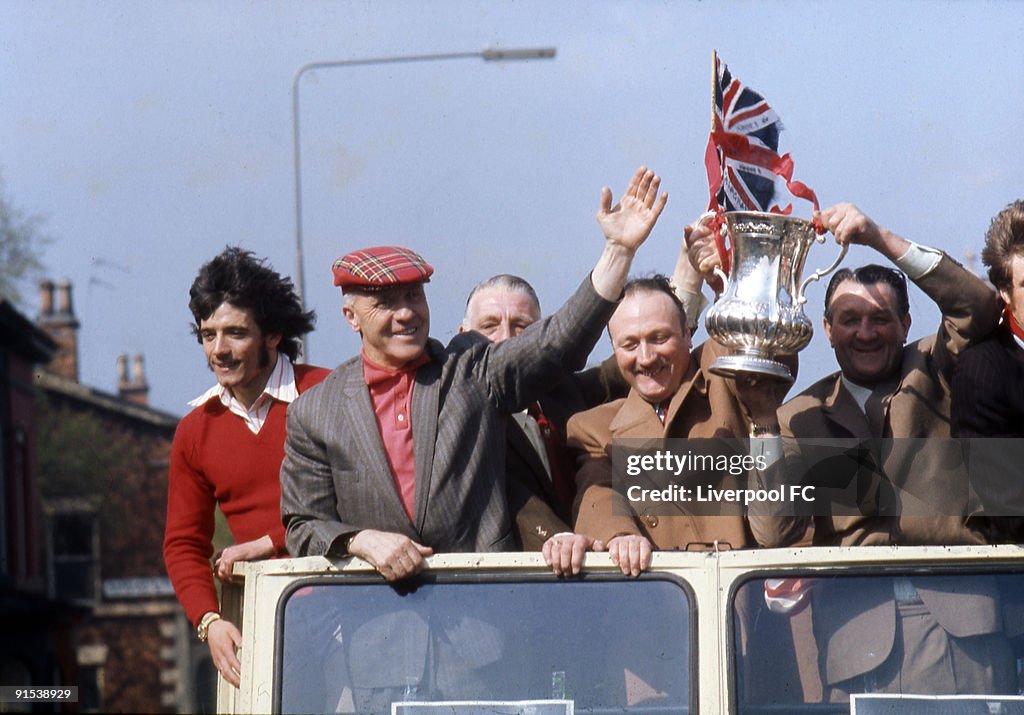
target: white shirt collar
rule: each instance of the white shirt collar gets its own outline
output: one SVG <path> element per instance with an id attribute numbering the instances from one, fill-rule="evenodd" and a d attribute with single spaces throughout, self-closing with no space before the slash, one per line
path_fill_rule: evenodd
<path id="1" fill-rule="evenodd" d="M 231 412 L 241 418 L 251 432 L 255 434 L 259 433 L 275 400 L 287 403 L 294 401 L 298 395 L 293 366 L 289 358 L 279 353 L 264 390 L 248 408 L 233 396 L 230 390 L 218 384 L 188 404 L 197 407 L 216 397 Z"/>
<path id="2" fill-rule="evenodd" d="M 841 375 L 841 379 L 843 386 L 847 389 L 862 411 L 866 413 L 866 403 L 872 393 L 872 388 L 857 384 L 850 380 L 845 375 Z"/>

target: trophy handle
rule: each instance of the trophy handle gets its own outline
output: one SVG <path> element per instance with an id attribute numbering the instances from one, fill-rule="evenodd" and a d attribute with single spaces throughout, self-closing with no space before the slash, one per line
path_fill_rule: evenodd
<path id="1" fill-rule="evenodd" d="M 722 281 L 722 290 L 719 295 L 723 294 L 728 291 L 729 285 L 729 280 L 726 274 L 719 266 L 715 266 L 713 269 L 714 274 Z"/>
<path id="2" fill-rule="evenodd" d="M 818 270 L 806 278 L 800 285 L 798 289 L 796 299 L 797 305 L 803 305 L 806 301 L 805 290 L 810 283 L 816 281 L 835 270 L 839 265 L 847 253 L 849 246 L 848 244 L 843 244 L 840 253 L 834 262 L 826 269 Z"/>
<path id="3" fill-rule="evenodd" d="M 715 246 L 720 260 L 721 266 L 717 266 L 713 268 L 713 273 L 722 281 L 722 291 L 715 291 L 719 295 L 723 295 L 728 291 L 729 285 L 728 275 L 726 271 L 731 270 L 732 250 L 732 245 L 726 246 L 725 242 L 725 238 L 727 234 L 727 228 L 724 221 L 715 233 Z M 712 211 L 707 211 L 700 217 L 699 222 L 705 222 L 710 218 L 714 218 L 717 214 Z"/>

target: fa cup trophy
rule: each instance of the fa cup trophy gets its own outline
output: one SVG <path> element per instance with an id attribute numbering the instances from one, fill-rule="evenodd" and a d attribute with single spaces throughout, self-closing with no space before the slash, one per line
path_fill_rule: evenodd
<path id="1" fill-rule="evenodd" d="M 811 244 L 825 242 L 809 221 L 784 215 L 758 212 L 728 212 L 723 214 L 730 239 L 732 260 L 729 277 L 719 269 L 714 270 L 724 282 L 724 291 L 706 316 L 705 325 L 710 336 L 733 351 L 731 355 L 719 357 L 711 367 L 713 373 L 733 378 L 742 373 L 761 374 L 789 380 L 795 379 L 786 366 L 775 359 L 778 354 L 795 354 L 808 344 L 813 332 L 812 324 L 803 311 L 806 287 L 834 270 L 844 258 L 848 247 L 844 244 L 838 257 L 828 268 L 816 271 L 801 282 L 801 275 Z"/>

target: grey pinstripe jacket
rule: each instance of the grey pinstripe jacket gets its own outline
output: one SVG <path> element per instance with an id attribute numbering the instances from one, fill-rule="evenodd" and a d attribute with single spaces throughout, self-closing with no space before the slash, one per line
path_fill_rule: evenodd
<path id="1" fill-rule="evenodd" d="M 537 399 L 568 374 L 582 367 L 616 305 L 597 296 L 589 277 L 557 313 L 533 325 L 516 338 L 493 344 L 474 333 L 458 334 L 446 348 L 433 339 L 426 345 L 431 361 L 418 369 L 412 394 L 411 417 L 415 450 L 415 519 L 410 523 L 396 491 L 363 376 L 360 356 L 341 364 L 319 385 L 304 392 L 289 408 L 284 460 L 281 468 L 283 520 L 287 531 L 287 546 L 293 555 L 343 555 L 340 538 L 365 528 L 401 533 L 440 552 L 499 551 L 516 548 L 506 499 L 505 476 L 505 427 L 507 415 Z"/>

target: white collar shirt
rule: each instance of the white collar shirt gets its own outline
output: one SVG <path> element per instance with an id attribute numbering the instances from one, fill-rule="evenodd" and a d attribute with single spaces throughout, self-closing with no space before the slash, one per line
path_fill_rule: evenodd
<path id="1" fill-rule="evenodd" d="M 266 419 L 274 400 L 289 404 L 298 397 L 294 368 L 289 358 L 282 353 L 278 353 L 277 361 L 260 396 L 247 408 L 236 398 L 230 390 L 218 383 L 198 397 L 187 403 L 193 407 L 199 407 L 215 397 L 234 414 L 241 418 L 252 433 L 258 434 Z"/>

